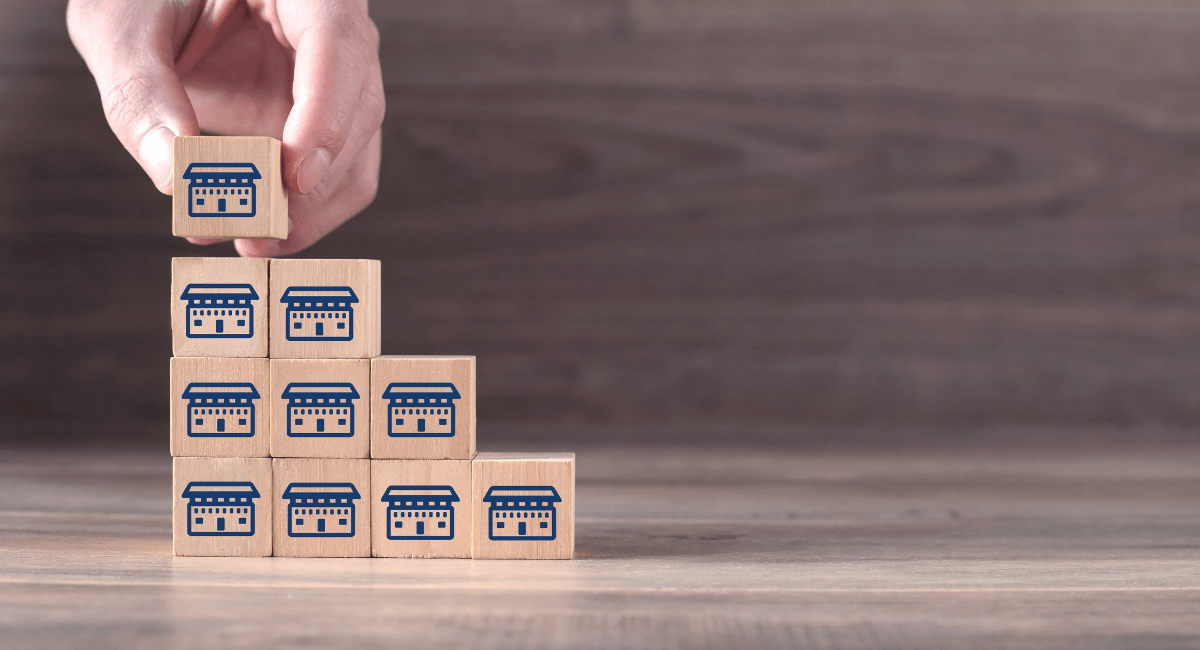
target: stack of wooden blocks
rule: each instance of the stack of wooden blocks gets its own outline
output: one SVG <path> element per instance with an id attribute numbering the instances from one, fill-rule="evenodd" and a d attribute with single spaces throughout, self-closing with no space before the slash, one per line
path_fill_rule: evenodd
<path id="1" fill-rule="evenodd" d="M 570 559 L 574 548 L 574 453 L 476 453 L 476 359 L 472 356 L 380 356 L 380 262 L 373 260 L 275 260 L 232 258 L 175 258 L 172 265 L 171 452 L 173 456 L 173 537 L 176 556 L 384 557 Z M 286 237 L 287 197 L 280 179 L 279 141 L 269 138 L 188 137 L 175 139 L 174 233 L 199 237 Z"/>

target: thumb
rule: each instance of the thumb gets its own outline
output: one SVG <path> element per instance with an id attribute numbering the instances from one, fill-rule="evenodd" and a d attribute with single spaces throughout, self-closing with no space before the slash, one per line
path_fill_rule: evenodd
<path id="1" fill-rule="evenodd" d="M 195 135 L 199 133 L 194 109 L 174 69 L 174 35 L 183 17 L 169 12 L 173 3 L 133 3 L 154 8 L 149 15 L 128 16 L 121 11 L 97 9 L 97 3 L 73 2 L 68 10 L 68 26 L 73 41 L 95 77 L 105 114 L 111 129 L 160 191 L 169 194 L 171 190 L 173 138 L 178 135 Z"/>

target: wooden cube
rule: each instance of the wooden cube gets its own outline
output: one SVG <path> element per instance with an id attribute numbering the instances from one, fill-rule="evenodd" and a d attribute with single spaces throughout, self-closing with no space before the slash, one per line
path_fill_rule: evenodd
<path id="1" fill-rule="evenodd" d="M 174 355 L 182 357 L 266 357 L 268 353 L 268 260 L 247 258 L 188 258 L 172 258 L 171 311 Z"/>
<path id="2" fill-rule="evenodd" d="M 270 363 L 271 373 L 271 455 L 275 457 L 368 458 L 370 446 L 370 409 L 368 405 L 370 390 L 370 361 L 366 359 L 272 359 Z"/>
<path id="3" fill-rule="evenodd" d="M 281 143 L 270 137 L 181 136 L 174 139 L 173 177 L 172 181 L 173 234 L 182 237 L 223 238 L 268 238 L 283 239 L 288 236 L 288 195 L 283 183 L 281 171 Z"/>
<path id="4" fill-rule="evenodd" d="M 372 557 L 470 558 L 472 538 L 471 475 L 471 460 L 371 460 Z"/>
<path id="5" fill-rule="evenodd" d="M 466 460 L 475 456 L 476 417 L 475 412 L 476 360 L 474 356 L 381 356 L 371 360 L 371 403 L 372 413 L 371 458 L 396 459 L 445 459 Z"/>
<path id="6" fill-rule="evenodd" d="M 572 559 L 574 547 L 575 478 L 575 455 L 571 453 L 496 453 L 478 453 L 472 464 L 472 505 L 475 510 L 472 557 L 484 559 Z"/>
<path id="7" fill-rule="evenodd" d="M 290 557 L 369 557 L 371 550 L 371 514 L 370 493 L 370 461 L 366 459 L 324 459 L 274 458 L 273 463 L 275 506 L 274 529 L 274 555 Z"/>
<path id="8" fill-rule="evenodd" d="M 212 458 L 178 457 L 173 459 L 173 553 L 178 556 L 268 556 L 272 554 L 273 490 L 271 458 Z"/>
<path id="9" fill-rule="evenodd" d="M 270 370 L 269 360 L 263 358 L 174 357 L 170 361 L 170 412 L 171 452 L 173 456 L 236 457 L 268 457 L 270 450 L 270 411 L 264 399 L 269 395 Z"/>
<path id="10" fill-rule="evenodd" d="M 270 330 L 270 357 L 275 358 L 371 358 L 380 353 L 380 264 L 378 260 L 272 260 L 270 266 L 271 307 Z"/>

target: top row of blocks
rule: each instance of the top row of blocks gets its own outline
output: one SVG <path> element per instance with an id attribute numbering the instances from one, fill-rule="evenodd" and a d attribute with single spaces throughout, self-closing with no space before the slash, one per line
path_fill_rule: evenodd
<path id="1" fill-rule="evenodd" d="M 376 260 L 273 260 L 246 258 L 173 258 L 171 305 L 174 357 L 255 357 L 323 359 L 350 359 L 378 357 L 381 350 L 380 262 Z"/>

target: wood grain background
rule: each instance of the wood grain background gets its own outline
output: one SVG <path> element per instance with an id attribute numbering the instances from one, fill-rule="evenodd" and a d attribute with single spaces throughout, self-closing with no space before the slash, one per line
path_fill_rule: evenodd
<path id="1" fill-rule="evenodd" d="M 948 444 L 1144 444 L 1189 441 L 1200 412 L 1200 184 L 1200 13 L 1191 2 L 1117 0 L 954 2 L 947 0 L 749 1 L 424 0 L 375 4 L 388 99 L 382 189 L 375 205 L 303 256 L 383 259 L 384 353 L 479 355 L 479 443 L 484 450 L 508 442 L 752 442 L 806 446 Z M 157 193 L 107 129 L 92 80 L 66 37 L 62 3 L 13 0 L 0 6 L 0 435 L 4 443 L 143 444 L 166 448 L 169 257 L 233 252 L 195 248 L 170 236 L 170 199 Z"/>

